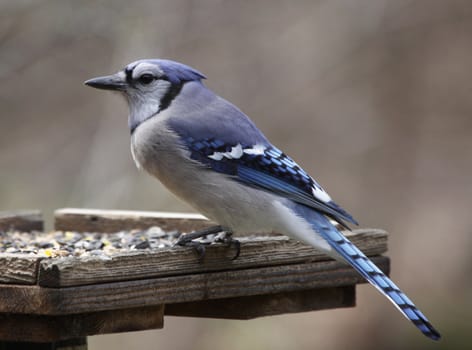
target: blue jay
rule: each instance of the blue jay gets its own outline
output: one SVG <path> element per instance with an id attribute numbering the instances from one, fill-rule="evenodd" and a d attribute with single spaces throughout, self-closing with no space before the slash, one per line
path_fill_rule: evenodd
<path id="1" fill-rule="evenodd" d="M 438 340 L 440 335 L 406 295 L 331 223 L 330 218 L 344 226 L 348 223 L 358 224 L 351 215 L 334 202 L 325 190 L 292 159 L 272 144 L 242 111 L 207 88 L 202 82 L 205 76 L 193 68 L 174 61 L 159 59 L 144 59 L 129 64 L 116 74 L 90 79 L 84 83 L 95 88 L 119 91 L 126 97 L 129 107 L 129 117 L 128 122 L 131 135 L 131 152 L 136 165 L 157 178 L 175 194 L 229 232 L 278 232 L 310 245 L 338 260 L 349 264 L 394 304 L 402 314 L 430 339 Z"/>

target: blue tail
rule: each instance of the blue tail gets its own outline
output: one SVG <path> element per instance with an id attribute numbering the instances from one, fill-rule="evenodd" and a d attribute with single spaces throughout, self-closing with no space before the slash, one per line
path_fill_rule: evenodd
<path id="1" fill-rule="evenodd" d="M 409 319 L 424 335 L 434 340 L 439 340 L 441 336 L 428 320 L 406 295 L 371 261 L 355 246 L 329 222 L 329 220 L 323 215 L 310 209 L 299 207 L 294 210 L 308 220 L 316 231 L 325 239 L 326 239 L 332 248 L 353 267 L 370 283 L 375 287 L 393 303 L 405 317 Z"/>

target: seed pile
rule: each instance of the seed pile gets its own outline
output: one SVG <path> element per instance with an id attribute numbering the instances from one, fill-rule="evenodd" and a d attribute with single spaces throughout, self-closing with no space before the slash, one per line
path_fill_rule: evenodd
<path id="1" fill-rule="evenodd" d="M 86 256 L 110 256 L 117 253 L 139 250 L 147 250 L 160 249 L 173 246 L 181 232 L 175 231 L 166 232 L 158 227 L 152 227 L 146 230 L 142 230 L 122 231 L 114 233 L 80 233 L 68 231 L 55 231 L 46 233 L 37 231 L 29 232 L 19 232 L 15 231 L 3 232 L 0 231 L 0 253 L 18 253 L 34 255 L 45 257 Z"/>

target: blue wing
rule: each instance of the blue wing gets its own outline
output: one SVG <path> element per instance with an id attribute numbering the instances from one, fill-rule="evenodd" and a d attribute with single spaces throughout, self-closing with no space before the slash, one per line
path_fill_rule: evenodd
<path id="1" fill-rule="evenodd" d="M 335 228 L 323 214 L 332 218 L 344 225 L 343 221 L 358 224 L 348 213 L 331 200 L 318 183 L 312 178 L 290 158 L 279 150 L 268 143 L 255 144 L 229 143 L 213 138 L 195 139 L 189 136 L 183 138 L 185 147 L 191 152 L 191 158 L 198 161 L 212 170 L 232 176 L 237 180 L 249 185 L 272 192 L 293 200 L 292 210 L 310 223 L 315 231 L 319 233 L 342 258 L 352 266 L 369 282 L 373 285 L 395 305 L 405 317 L 409 319 L 418 329 L 431 339 L 438 340 L 441 336 L 428 320 L 404 293 L 374 264 L 366 256 Z"/>
<path id="2" fill-rule="evenodd" d="M 317 210 L 332 218 L 345 226 L 344 221 L 358 225 L 353 217 L 333 201 L 317 182 L 312 178 L 289 157 L 270 144 L 246 145 L 239 143 L 228 143 L 214 138 L 196 139 L 187 136 L 184 140 L 186 147 L 190 150 L 192 159 L 197 160 L 215 171 L 233 176 L 238 180 L 248 185 L 270 191 Z"/>

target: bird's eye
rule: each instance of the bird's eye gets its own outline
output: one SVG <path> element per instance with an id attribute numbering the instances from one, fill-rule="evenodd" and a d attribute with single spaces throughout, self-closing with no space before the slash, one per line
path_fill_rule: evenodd
<path id="1" fill-rule="evenodd" d="M 145 85 L 149 84 L 154 81 L 155 77 L 152 74 L 146 73 L 139 77 L 139 82 Z"/>

